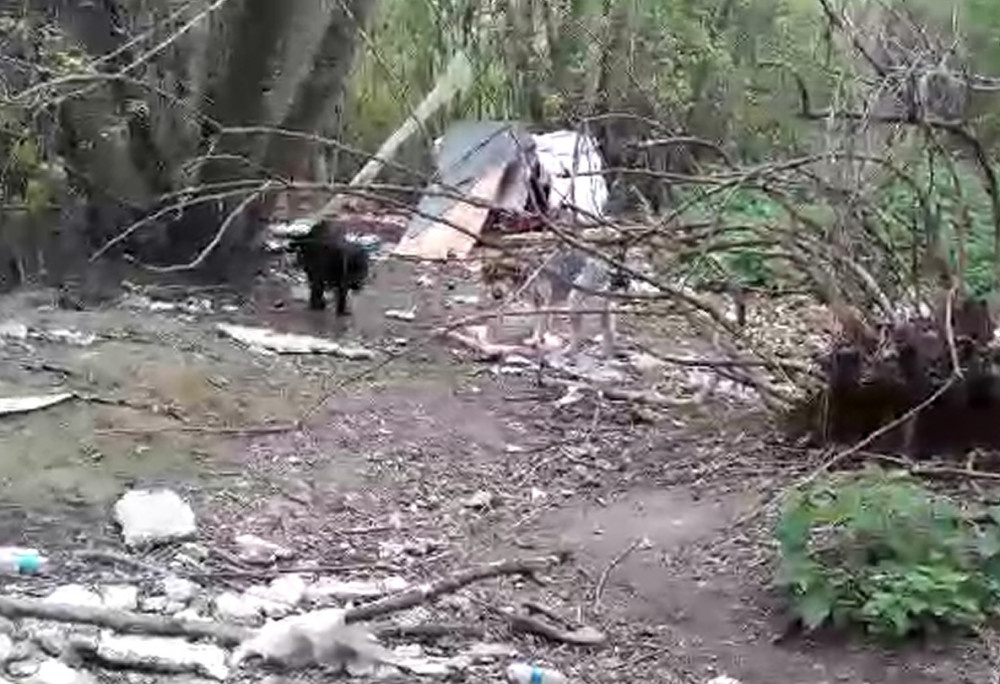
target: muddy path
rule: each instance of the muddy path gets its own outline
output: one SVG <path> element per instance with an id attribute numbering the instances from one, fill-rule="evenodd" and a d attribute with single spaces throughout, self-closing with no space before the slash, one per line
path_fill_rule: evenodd
<path id="1" fill-rule="evenodd" d="M 477 292 L 463 272 L 388 261 L 378 264 L 373 285 L 353 302 L 354 316 L 347 322 L 303 311 L 302 290 L 279 273 L 248 294 L 181 288 L 134 292 L 107 306 L 80 312 L 53 308 L 51 292 L 26 292 L 0 299 L 0 394 L 8 396 L 70 390 L 79 398 L 50 409 L 0 420 L 0 543 L 39 546 L 53 555 L 56 580 L 84 579 L 92 568 L 66 560 L 82 547 L 121 548 L 109 509 L 127 488 L 163 483 L 186 495 L 197 511 L 201 540 L 224 551 L 237 533 L 254 533 L 294 549 L 300 558 L 347 569 L 344 576 L 374 577 L 396 572 L 412 581 L 431 579 L 477 561 L 566 551 L 571 558 L 540 587 L 512 580 L 483 583 L 427 609 L 437 617 L 484 627 L 497 640 L 514 643 L 524 656 L 553 664 L 582 681 L 702 682 L 723 673 L 749 684 L 988 682 L 992 671 L 987 655 L 973 642 L 940 643 L 891 653 L 853 642 L 772 642 L 783 629 L 780 607 L 768 589 L 772 566 L 766 528 L 731 526 L 757 499 L 815 465 L 774 440 L 762 409 L 721 396 L 700 405 L 653 411 L 588 395 L 572 403 L 559 402 L 565 389 L 535 384 L 531 373 L 513 374 L 440 341 L 426 341 L 432 327 L 474 310 L 465 298 Z M 371 363 L 324 356 L 282 356 L 254 353 L 218 333 L 218 322 L 265 326 L 348 341 L 399 358 L 361 379 L 356 376 Z M 556 645 L 536 637 L 514 634 L 494 610 L 531 599 L 608 633 L 608 645 L 588 650 Z M 323 400 L 301 430 L 268 430 L 295 421 Z M 417 310 L 413 322 L 386 317 L 387 310 Z M 59 331 L 95 335 L 91 341 Z"/>

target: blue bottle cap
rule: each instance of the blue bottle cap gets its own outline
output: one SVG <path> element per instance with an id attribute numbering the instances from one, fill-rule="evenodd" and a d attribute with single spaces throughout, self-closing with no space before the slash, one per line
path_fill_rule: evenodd
<path id="1" fill-rule="evenodd" d="M 29 555 L 19 555 L 17 559 L 19 572 L 26 574 L 34 574 L 40 571 L 44 561 L 38 554 L 31 554 Z"/>

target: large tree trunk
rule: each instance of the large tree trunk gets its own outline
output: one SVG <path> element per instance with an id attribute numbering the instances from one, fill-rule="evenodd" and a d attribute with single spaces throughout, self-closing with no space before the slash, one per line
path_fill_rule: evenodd
<path id="1" fill-rule="evenodd" d="M 68 162 L 75 191 L 86 198 L 88 231 L 96 247 L 135 220 L 187 197 L 188 205 L 166 214 L 131 240 L 121 243 L 142 261 L 162 265 L 190 263 L 211 243 L 226 216 L 247 197 L 236 193 L 209 203 L 191 203 L 192 199 L 237 181 L 248 181 L 247 192 L 253 190 L 253 182 L 300 176 L 299 162 L 317 157 L 316 147 L 293 137 L 232 129 L 288 129 L 315 135 L 330 130 L 354 54 L 356 28 L 370 17 L 373 0 L 228 0 L 199 21 L 194 20 L 205 6 L 188 7 L 180 0 L 157 0 L 142 3 L 108 0 L 79 7 L 64 0 L 36 0 L 35 11 L 57 18 L 65 31 L 93 57 L 121 48 L 125 41 L 152 28 L 151 37 L 101 64 L 104 73 L 117 73 L 129 65 L 128 80 L 102 81 L 63 100 L 58 110 L 58 151 Z M 233 222 L 209 258 L 197 262 L 213 274 L 226 275 L 234 255 L 249 246 L 264 216 L 259 206 L 253 206 L 240 220 Z M 198 192 L 178 193 L 197 186 Z"/>

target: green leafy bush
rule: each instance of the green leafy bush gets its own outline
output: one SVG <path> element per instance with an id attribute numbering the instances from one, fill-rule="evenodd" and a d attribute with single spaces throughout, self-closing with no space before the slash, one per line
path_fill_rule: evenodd
<path id="1" fill-rule="evenodd" d="M 992 509 L 986 521 L 974 520 L 948 498 L 936 495 L 908 476 L 873 470 L 833 477 L 794 495 L 786 506 L 775 534 L 780 545 L 781 562 L 778 583 L 788 594 L 795 612 L 809 630 L 828 623 L 840 627 L 859 625 L 876 635 L 896 638 L 942 627 L 974 627 L 995 613 L 1000 590 L 1000 509 Z"/>

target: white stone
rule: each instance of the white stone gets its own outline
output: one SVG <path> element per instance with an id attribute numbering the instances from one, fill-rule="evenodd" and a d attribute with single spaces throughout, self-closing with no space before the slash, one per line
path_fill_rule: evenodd
<path id="1" fill-rule="evenodd" d="M 158 490 L 133 490 L 122 496 L 115 505 L 114 510 L 117 522 L 121 525 L 124 538 L 127 545 L 132 546 L 189 538 L 196 533 L 195 515 L 191 507 L 174 492 L 166 489 Z"/>
<path id="2" fill-rule="evenodd" d="M 43 600 L 48 603 L 88 607 L 103 607 L 103 600 L 99 594 L 81 585 L 64 585 L 56 589 Z"/>

